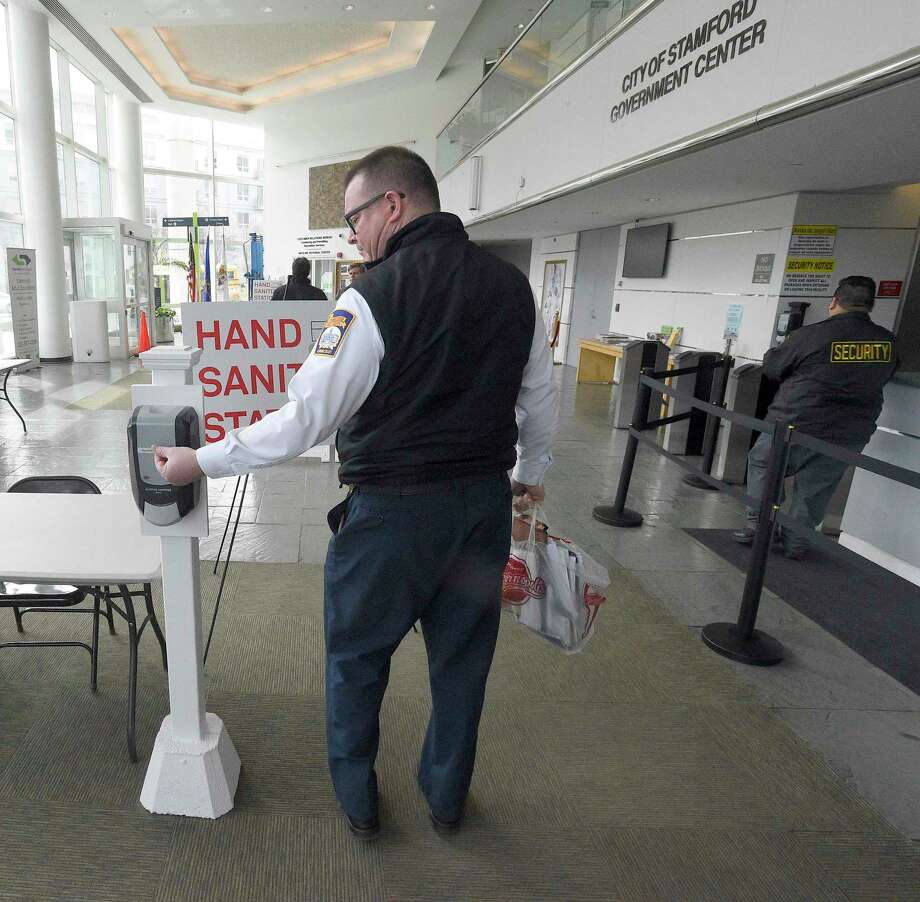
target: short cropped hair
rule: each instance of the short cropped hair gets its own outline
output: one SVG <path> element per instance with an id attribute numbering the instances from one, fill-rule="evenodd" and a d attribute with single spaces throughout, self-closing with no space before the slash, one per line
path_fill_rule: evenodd
<path id="1" fill-rule="evenodd" d="M 374 151 L 359 160 L 350 168 L 345 177 L 345 189 L 357 176 L 363 176 L 367 182 L 370 196 L 391 190 L 404 192 L 407 196 L 420 198 L 436 211 L 440 211 L 440 200 L 437 182 L 430 168 L 423 158 L 412 151 L 400 146 L 385 146 Z"/>
<path id="2" fill-rule="evenodd" d="M 292 277 L 294 281 L 302 282 L 309 279 L 311 271 L 311 265 L 308 259 L 301 257 L 296 257 L 292 264 Z"/>
<path id="3" fill-rule="evenodd" d="M 841 306 L 846 309 L 863 308 L 870 310 L 874 307 L 876 292 L 876 283 L 872 278 L 864 276 L 850 276 L 840 280 L 834 295 Z"/>

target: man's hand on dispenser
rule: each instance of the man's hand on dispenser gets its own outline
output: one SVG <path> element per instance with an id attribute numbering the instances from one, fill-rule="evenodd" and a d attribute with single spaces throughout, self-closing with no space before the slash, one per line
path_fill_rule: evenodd
<path id="1" fill-rule="evenodd" d="M 168 482 L 174 485 L 184 485 L 204 476 L 203 472 L 198 464 L 195 450 L 187 447 L 155 447 L 154 452 L 154 459 L 156 467 L 162 477 Z"/>

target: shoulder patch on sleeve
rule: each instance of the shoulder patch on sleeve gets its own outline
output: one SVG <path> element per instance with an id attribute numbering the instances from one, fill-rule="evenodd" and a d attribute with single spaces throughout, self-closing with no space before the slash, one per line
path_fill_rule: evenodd
<path id="1" fill-rule="evenodd" d="M 343 309 L 336 309 L 328 316 L 313 353 L 317 356 L 335 357 L 356 317 L 353 312 Z"/>

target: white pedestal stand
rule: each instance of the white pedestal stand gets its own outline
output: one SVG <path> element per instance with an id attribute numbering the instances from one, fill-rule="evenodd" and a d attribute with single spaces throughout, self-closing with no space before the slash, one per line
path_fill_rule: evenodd
<path id="1" fill-rule="evenodd" d="M 241 761 L 220 718 L 206 711 L 206 689 L 202 661 L 202 626 L 199 583 L 199 538 L 208 535 L 207 480 L 202 480 L 200 501 L 197 509 L 173 527 L 157 527 L 142 519 L 142 533 L 161 537 L 163 591 L 169 671 L 170 714 L 164 719 L 157 736 L 140 798 L 145 808 L 154 813 L 216 818 L 232 810 Z M 141 354 L 142 363 L 153 372 L 153 384 L 133 387 L 132 404 L 190 405 L 197 409 L 203 435 L 202 388 L 192 385 L 192 370 L 202 351 L 186 347 L 163 346 Z"/>

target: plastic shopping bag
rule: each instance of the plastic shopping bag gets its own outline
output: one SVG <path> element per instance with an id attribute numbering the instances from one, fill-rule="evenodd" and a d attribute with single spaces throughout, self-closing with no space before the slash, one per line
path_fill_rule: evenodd
<path id="1" fill-rule="evenodd" d="M 606 590 L 610 583 L 608 571 L 568 539 L 551 535 L 537 508 L 528 516 L 514 516 L 511 548 L 503 579 L 502 604 L 521 624 L 538 633 L 567 654 L 582 651 L 592 635 L 599 607 L 606 601 Z"/>

